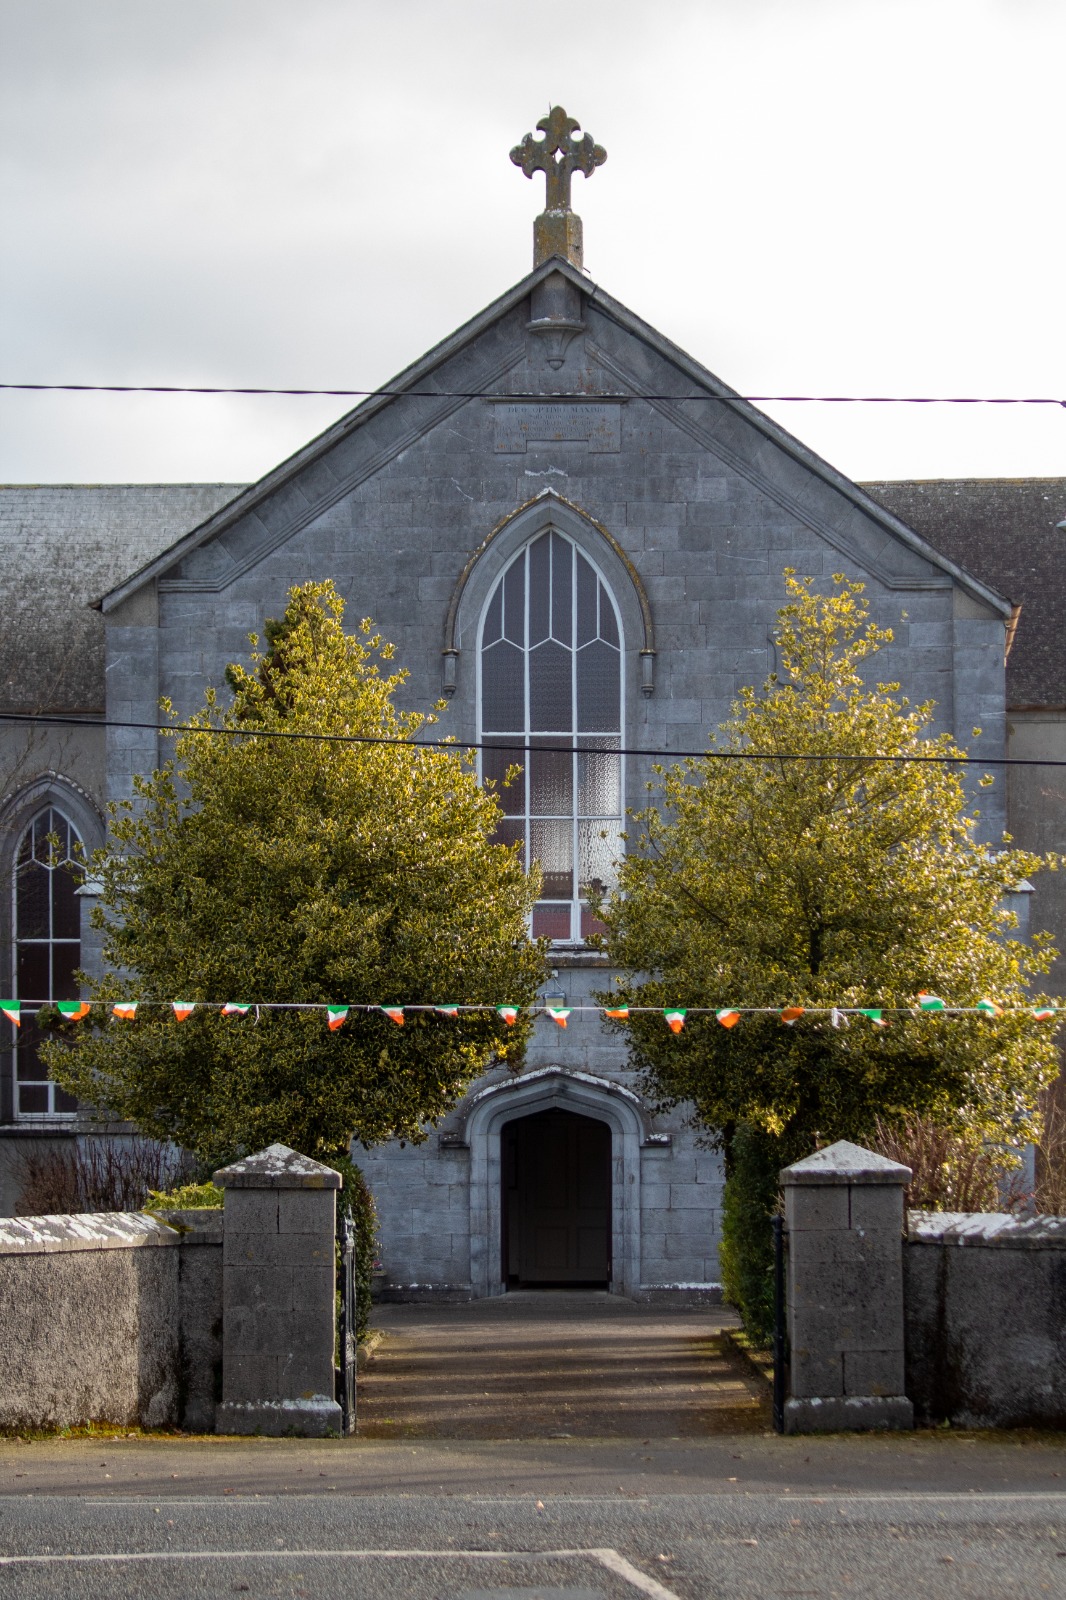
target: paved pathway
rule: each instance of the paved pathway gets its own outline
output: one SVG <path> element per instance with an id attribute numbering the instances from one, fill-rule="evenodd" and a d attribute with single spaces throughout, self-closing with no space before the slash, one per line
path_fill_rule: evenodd
<path id="1" fill-rule="evenodd" d="M 611 1294 L 525 1291 L 457 1306 L 396 1305 L 376 1307 L 374 1321 L 385 1336 L 359 1381 L 358 1430 L 362 1438 L 682 1438 L 768 1426 L 766 1386 L 721 1346 L 718 1334 L 737 1323 L 729 1309 L 715 1307 L 687 1310 L 645 1305 Z"/>

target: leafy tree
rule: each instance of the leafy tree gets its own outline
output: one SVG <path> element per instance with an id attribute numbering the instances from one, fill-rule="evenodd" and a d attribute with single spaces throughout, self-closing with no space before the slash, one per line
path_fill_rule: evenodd
<path id="1" fill-rule="evenodd" d="M 655 803 L 640 813 L 616 894 L 602 910 L 612 958 L 627 974 L 611 998 L 615 1005 L 766 1008 L 726 1029 L 712 1015 L 689 1016 L 679 1036 L 668 1032 L 660 1015 L 634 1015 L 627 1026 L 633 1055 L 652 1092 L 666 1103 L 692 1102 L 697 1123 L 724 1149 L 730 1171 L 736 1130 L 750 1129 L 743 1158 L 760 1194 L 769 1157 L 779 1166 L 812 1150 L 817 1140 L 869 1138 L 878 1118 L 899 1122 L 913 1112 L 970 1129 L 974 1136 L 1018 1144 L 1035 1132 L 1037 1094 L 1058 1068 L 1052 1030 L 1028 1013 L 948 1018 L 912 1010 L 922 989 L 964 1007 L 989 997 L 1004 1008 L 1036 1006 L 1043 997 L 1032 992 L 1054 955 L 1046 936 L 1020 943 L 1004 897 L 1046 863 L 1023 851 L 981 843 L 956 765 L 898 758 L 959 756 L 949 734 L 931 735 L 932 705 L 911 706 L 894 684 L 865 685 L 859 669 L 892 635 L 871 623 L 860 585 L 835 576 L 836 592 L 822 596 L 790 571 L 776 632 L 779 667 L 760 692 L 745 690 L 711 748 L 718 756 L 656 771 Z M 868 1019 L 805 1015 L 788 1026 L 779 1012 L 791 1008 L 885 1008 L 885 1029 Z M 772 1143 L 768 1158 L 751 1147 L 759 1137 Z"/>
<path id="2" fill-rule="evenodd" d="M 432 717 L 397 711 L 392 697 L 406 675 L 380 669 L 392 653 L 365 621 L 356 637 L 342 629 L 343 603 L 329 583 L 293 589 L 283 619 L 268 625 L 267 649 L 227 672 L 233 702 L 224 709 L 213 692 L 163 768 L 136 783 L 136 799 L 112 808 L 112 850 L 97 857 L 109 974 L 88 998 L 205 1002 L 180 1024 L 167 1006 L 141 1006 L 133 1022 L 75 1023 L 47 1048 L 53 1074 L 71 1093 L 211 1161 L 280 1140 L 322 1160 L 341 1160 L 353 1138 L 369 1144 L 394 1136 L 418 1140 L 491 1062 L 520 1052 L 528 1025 L 521 1016 L 511 1028 L 491 1010 L 447 1016 L 409 1011 L 400 1027 L 380 1012 L 351 1012 L 339 1031 L 329 1032 L 323 1012 L 267 1011 L 229 1020 L 206 1002 L 293 1002 L 392 1004 L 530 1003 L 542 974 L 542 958 L 525 931 L 534 889 L 512 850 L 490 843 L 499 809 L 462 751 L 417 747 L 415 737 Z M 393 743 L 347 743 L 350 737 Z"/>

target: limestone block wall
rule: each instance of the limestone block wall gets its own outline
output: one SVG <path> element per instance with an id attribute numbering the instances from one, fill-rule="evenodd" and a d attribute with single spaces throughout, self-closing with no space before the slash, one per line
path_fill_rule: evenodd
<path id="1" fill-rule="evenodd" d="M 4 1352 L 4 1375 L 0 1390 L 0 1427 L 60 1427 L 95 1421 L 152 1427 L 180 1425 L 197 1430 L 212 1429 L 221 1363 L 222 1231 L 219 1213 L 169 1213 L 169 1221 L 142 1214 L 110 1214 L 10 1219 L 0 1221 L 0 1347 Z"/>
<path id="2" fill-rule="evenodd" d="M 962 1427 L 1066 1427 L 1066 1218 L 1041 1216 L 1021 1219 L 1002 1214 L 913 1213 L 904 1247 L 906 1387 L 918 1420 L 930 1423 L 946 1421 Z"/>

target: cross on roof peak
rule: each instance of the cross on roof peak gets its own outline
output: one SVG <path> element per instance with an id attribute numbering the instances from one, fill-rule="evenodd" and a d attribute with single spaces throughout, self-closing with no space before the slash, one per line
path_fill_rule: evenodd
<path id="1" fill-rule="evenodd" d="M 580 134 L 581 123 L 556 105 L 535 126 L 545 137 L 537 140 L 530 132 L 510 153 L 510 159 L 531 179 L 537 170 L 546 174 L 546 204 L 544 213 L 536 219 L 534 227 L 534 266 L 554 255 L 561 255 L 578 267 L 582 266 L 583 246 L 581 220 L 571 211 L 571 176 L 578 170 L 588 179 L 607 158 L 607 152 L 586 132 Z"/>

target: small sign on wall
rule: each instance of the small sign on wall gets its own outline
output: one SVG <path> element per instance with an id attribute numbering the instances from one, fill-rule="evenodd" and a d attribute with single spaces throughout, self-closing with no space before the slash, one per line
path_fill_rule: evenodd
<path id="1" fill-rule="evenodd" d="M 569 442 L 586 443 L 592 453 L 614 453 L 620 450 L 620 427 L 621 411 L 619 402 L 547 399 L 534 401 L 518 400 L 493 401 L 495 417 L 495 449 L 497 453 L 525 454 L 528 444 Z"/>

